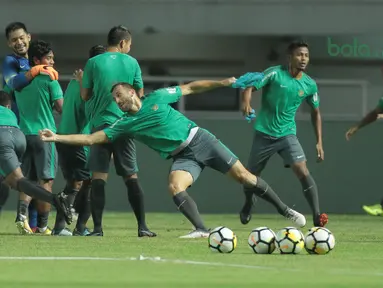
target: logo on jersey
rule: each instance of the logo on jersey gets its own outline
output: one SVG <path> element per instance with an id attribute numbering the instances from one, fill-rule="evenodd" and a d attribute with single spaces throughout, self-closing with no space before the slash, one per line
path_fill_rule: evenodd
<path id="1" fill-rule="evenodd" d="M 166 88 L 167 92 L 170 94 L 175 94 L 177 90 L 175 89 L 177 88 L 171 87 L 170 88 Z"/>
<path id="2" fill-rule="evenodd" d="M 313 101 L 316 102 L 318 101 L 318 93 L 317 92 L 313 94 Z"/>
<path id="3" fill-rule="evenodd" d="M 159 107 L 158 106 L 157 104 L 156 104 L 152 106 L 151 110 L 156 111 L 157 111 Z"/>
<path id="4" fill-rule="evenodd" d="M 301 98 L 304 94 L 304 91 L 303 90 L 299 90 L 298 94 Z"/>

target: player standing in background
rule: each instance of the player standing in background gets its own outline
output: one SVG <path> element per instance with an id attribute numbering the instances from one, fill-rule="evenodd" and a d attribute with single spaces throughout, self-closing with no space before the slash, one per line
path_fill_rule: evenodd
<path id="1" fill-rule="evenodd" d="M 57 169 L 57 154 L 55 146 L 41 141 L 38 136 L 38 131 L 44 127 L 48 126 L 55 131 L 56 129 L 52 108 L 61 113 L 63 101 L 63 94 L 58 79 L 58 75 L 56 71 L 56 79 L 52 80 L 48 75 L 40 75 L 34 78 L 32 82 L 21 91 L 15 91 L 15 96 L 20 115 L 20 129 L 26 135 L 27 145 L 27 149 L 22 160 L 22 169 L 24 174 L 28 179 L 37 181 L 47 191 L 52 192 L 53 181 L 55 177 Z M 40 40 L 31 42 L 28 51 L 29 60 L 31 66 L 40 65 L 46 65 L 53 72 L 54 59 L 54 55 L 50 44 Z M 46 203 L 39 203 L 39 216 L 37 226 L 38 232 L 50 236 L 52 231 L 48 228 L 48 219 L 51 206 Z M 20 231 L 26 233 L 30 233 L 30 229 L 25 224 L 26 213 L 29 203 L 28 201 L 20 201 L 18 218 L 16 224 Z"/>
<path id="2" fill-rule="evenodd" d="M 76 227 L 73 232 L 74 236 L 88 236 L 90 233 L 86 227 L 86 224 L 90 216 L 90 192 L 91 176 L 87 166 L 88 153 L 89 147 L 68 145 L 57 143 L 57 148 L 59 155 L 59 163 L 66 182 L 66 186 L 63 193 L 68 195 L 68 202 L 71 204 L 76 203 L 75 211 L 79 213 Z M 64 101 L 60 124 L 57 133 L 65 135 L 70 134 L 91 134 L 85 114 L 85 101 L 81 99 L 80 85 L 78 79 L 71 79 L 64 94 Z M 52 235 L 58 235 L 67 234 L 64 236 L 69 236 L 73 234 L 69 234 L 65 227 L 65 220 L 63 215 L 57 212 L 56 220 Z M 101 45 L 96 45 L 91 48 L 89 52 L 89 59 L 106 52 L 106 48 Z"/>
<path id="3" fill-rule="evenodd" d="M 6 56 L 2 64 L 3 84 L 4 90 L 14 97 L 14 90 L 20 90 L 30 83 L 31 80 L 42 71 L 43 71 L 47 74 L 51 73 L 45 69 L 43 65 L 37 65 L 31 72 L 27 54 L 31 37 L 27 30 L 26 25 L 20 22 L 13 22 L 6 26 L 5 33 L 7 40 L 7 44 L 13 53 Z M 34 202 L 33 200 L 29 208 L 29 224 L 32 229 L 35 230 L 37 223 L 37 212 L 34 206 Z M 0 209 L 4 205 L 9 193 L 9 187 L 2 185 L 0 189 Z M 18 120 L 19 118 L 18 111 L 16 103 L 12 100 L 12 110 L 16 115 Z M 21 193 L 20 200 L 24 199 L 25 195 Z"/>
<path id="4" fill-rule="evenodd" d="M 295 119 L 296 111 L 304 100 L 312 107 L 311 115 L 317 142 L 316 146 L 318 162 L 325 160 L 322 142 L 322 126 L 317 85 L 315 81 L 304 72 L 309 62 L 309 52 L 308 45 L 303 42 L 294 42 L 288 46 L 288 66 L 276 66 L 268 68 L 264 73 L 264 77 L 245 90 L 243 94 L 243 109 L 246 116 L 252 111 L 250 103 L 253 87 L 257 90 L 262 89 L 262 106 L 258 113 L 254 127 L 255 131 L 251 151 L 248 162 L 248 170 L 259 177 L 271 156 L 277 153 L 283 158 L 285 167 L 291 167 L 293 171 L 301 183 L 304 195 L 312 210 L 314 225 L 324 227 L 328 221 L 328 216 L 320 211 L 317 186 L 307 167 L 305 154 L 296 135 L 296 126 Z M 251 219 L 251 213 L 254 199 L 252 191 L 244 187 L 246 201 L 240 213 L 241 224 L 247 224 Z"/>
<path id="5" fill-rule="evenodd" d="M 307 223 L 303 215 L 293 210 L 283 203 L 272 189 L 264 180 L 249 173 L 231 151 L 213 135 L 206 130 L 199 127 L 178 111 L 169 105 L 178 101 L 182 96 L 199 93 L 218 88 L 231 86 L 236 78 L 230 78 L 219 81 L 213 81 L 205 80 L 192 82 L 185 85 L 161 89 L 155 91 L 140 99 L 133 86 L 127 83 L 117 83 L 112 88 L 113 97 L 121 109 L 128 113 L 109 127 L 90 135 L 56 135 L 49 130 L 40 131 L 40 136 L 43 141 L 51 141 L 81 145 L 96 145 L 116 141 L 122 137 L 133 137 L 157 152 L 165 159 L 174 159 L 170 170 L 168 187 L 174 202 L 181 213 L 193 224 L 196 230 L 180 238 L 208 238 L 209 232 L 202 220 L 196 204 L 186 191 L 197 179 L 205 167 L 209 167 L 231 177 L 236 181 L 246 186 L 255 194 L 273 205 L 281 215 L 292 221 L 301 228 Z"/>
<path id="6" fill-rule="evenodd" d="M 62 193 L 58 194 L 52 194 L 25 178 L 20 168 L 20 162 L 26 149 L 26 140 L 24 135 L 19 128 L 17 117 L 11 110 L 11 97 L 6 91 L 0 91 L 0 177 L 3 184 L 11 187 L 16 190 L 23 191 L 36 199 L 53 204 L 59 212 L 60 211 L 64 216 L 65 220 L 69 225 L 71 222 L 71 215 L 69 205 Z"/>
<path id="7" fill-rule="evenodd" d="M 383 112 L 383 96 L 379 101 L 377 106 L 364 117 L 360 122 L 349 129 L 346 133 L 346 139 L 348 140 L 358 131 L 362 128 L 374 122 L 378 119 L 380 118 L 380 116 Z M 373 216 L 383 216 L 383 198 L 382 198 L 381 202 L 382 203 L 369 206 L 366 205 L 362 206 L 365 212 Z"/>
<path id="8" fill-rule="evenodd" d="M 143 85 L 140 67 L 136 59 L 127 54 L 130 50 L 132 40 L 130 31 L 125 26 L 116 26 L 109 31 L 107 52 L 103 54 L 88 60 L 84 69 L 81 90 L 81 96 L 86 102 L 86 112 L 93 132 L 102 130 L 109 126 L 124 115 L 112 98 L 110 89 L 115 83 L 123 81 L 132 84 L 138 91 L 139 95 L 143 95 Z M 130 138 L 122 138 L 117 141 L 106 145 L 95 145 L 90 148 L 89 168 L 92 173 L 92 181 L 91 204 L 94 230 L 89 236 L 103 236 L 102 223 L 102 217 L 105 204 L 105 187 L 108 176 L 110 162 L 112 152 L 117 175 L 123 177 L 128 193 L 128 198 L 138 223 L 138 237 L 153 237 L 157 235 L 148 229 L 145 219 L 144 196 L 142 189 L 138 181 L 137 174 L 138 170 L 134 140 Z"/>

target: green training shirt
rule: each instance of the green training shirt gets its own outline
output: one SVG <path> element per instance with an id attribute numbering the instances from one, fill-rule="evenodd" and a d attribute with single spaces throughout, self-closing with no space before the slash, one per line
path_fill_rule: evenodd
<path id="1" fill-rule="evenodd" d="M 0 126 L 9 126 L 19 128 L 18 124 L 17 123 L 17 118 L 13 111 L 10 109 L 0 105 Z"/>

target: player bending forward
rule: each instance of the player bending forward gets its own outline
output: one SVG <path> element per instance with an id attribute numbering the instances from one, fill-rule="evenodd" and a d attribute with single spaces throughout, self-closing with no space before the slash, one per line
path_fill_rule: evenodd
<path id="1" fill-rule="evenodd" d="M 208 230 L 205 226 L 198 211 L 196 204 L 186 191 L 197 179 L 202 171 L 206 166 L 230 176 L 235 180 L 251 189 L 254 194 L 272 204 L 280 214 L 294 222 L 297 226 L 302 227 L 307 223 L 305 217 L 287 206 L 264 180 L 248 172 L 233 153 L 213 135 L 206 130 L 201 128 L 178 111 L 174 110 L 169 104 L 179 101 L 181 96 L 198 93 L 221 87 L 229 87 L 236 81 L 235 77 L 219 81 L 211 81 L 207 80 L 197 81 L 184 85 L 156 90 L 140 98 L 133 87 L 126 83 L 117 83 L 111 89 L 113 97 L 121 110 L 129 114 L 121 118 L 108 128 L 89 135 L 57 135 L 48 129 L 40 130 L 40 136 L 43 141 L 52 142 L 58 142 L 77 145 L 93 145 L 114 141 L 122 136 L 130 136 L 141 142 L 157 152 L 165 159 L 173 158 L 173 164 L 170 171 L 169 180 L 169 190 L 177 207 L 197 229 L 180 238 L 202 238 L 208 236 Z"/>

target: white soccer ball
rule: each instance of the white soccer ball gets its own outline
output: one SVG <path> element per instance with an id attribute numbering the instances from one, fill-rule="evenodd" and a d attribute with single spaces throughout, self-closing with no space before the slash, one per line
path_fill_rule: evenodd
<path id="1" fill-rule="evenodd" d="M 305 247 L 306 251 L 310 254 L 316 254 L 323 255 L 328 253 L 335 248 L 335 238 L 331 231 L 323 227 L 314 227 L 309 230 L 309 231 L 305 236 Z"/>
<path id="2" fill-rule="evenodd" d="M 221 253 L 229 253 L 233 252 L 237 245 L 237 238 L 233 231 L 226 227 L 222 226 L 221 226 L 212 230 L 209 235 L 208 242 L 210 250 Z"/>
<path id="3" fill-rule="evenodd" d="M 259 227 L 254 229 L 253 229 L 248 238 L 248 244 L 252 251 L 257 254 L 269 254 L 273 253 L 276 247 L 275 244 L 275 239 L 276 235 L 275 234 L 272 230 L 267 227 Z"/>
<path id="4" fill-rule="evenodd" d="M 276 245 L 281 254 L 298 254 L 303 250 L 304 246 L 304 237 L 301 231 L 294 227 L 285 227 L 277 232 L 276 235 Z"/>

